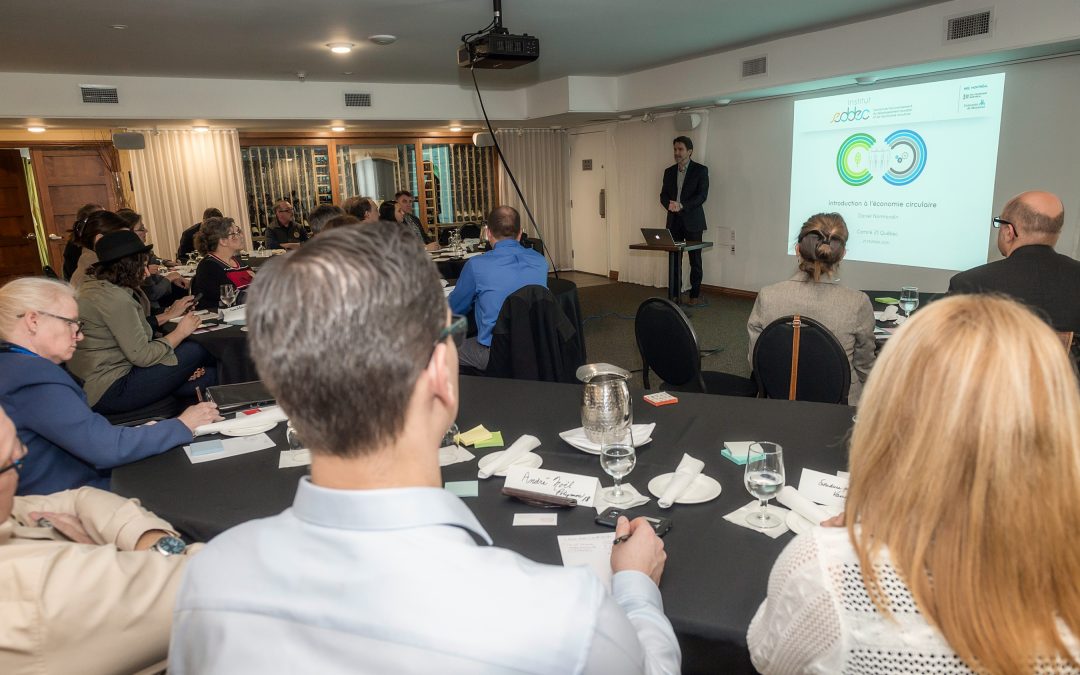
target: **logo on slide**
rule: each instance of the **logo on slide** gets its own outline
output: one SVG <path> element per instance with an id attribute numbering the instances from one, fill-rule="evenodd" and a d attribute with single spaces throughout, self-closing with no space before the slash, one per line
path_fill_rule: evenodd
<path id="1" fill-rule="evenodd" d="M 845 139 L 837 153 L 836 162 L 839 176 L 847 185 L 858 186 L 867 184 L 876 176 L 881 176 L 883 180 L 892 185 L 901 186 L 909 184 L 919 177 L 925 167 L 927 152 L 925 142 L 918 133 L 907 129 L 896 131 L 887 136 L 883 142 L 879 142 L 871 135 L 864 133 L 854 134 Z"/>
<path id="2" fill-rule="evenodd" d="M 850 108 L 844 111 L 837 112 L 832 116 L 831 123 L 838 123 L 860 121 L 864 121 L 870 119 L 871 113 L 869 109 L 860 109 Z"/>

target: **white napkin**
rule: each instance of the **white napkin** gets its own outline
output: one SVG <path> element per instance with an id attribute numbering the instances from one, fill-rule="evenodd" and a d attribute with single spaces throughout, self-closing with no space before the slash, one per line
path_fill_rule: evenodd
<path id="1" fill-rule="evenodd" d="M 704 462 L 696 459 L 685 453 L 663 494 L 658 501 L 658 505 L 662 508 L 670 508 L 703 470 Z"/>
<path id="2" fill-rule="evenodd" d="M 816 526 L 830 517 L 829 513 L 822 507 L 814 503 L 799 493 L 795 488 L 785 485 L 777 495 L 776 500 Z"/>
<path id="3" fill-rule="evenodd" d="M 193 435 L 198 436 L 226 431 L 235 431 L 270 423 L 278 423 L 287 420 L 287 414 L 278 406 L 269 406 L 256 413 L 222 421 L 210 423 L 197 427 Z"/>
<path id="4" fill-rule="evenodd" d="M 750 513 L 760 509 L 760 503 L 755 500 L 724 516 L 724 519 L 733 523 L 764 534 L 774 539 L 789 531 L 790 531 L 786 523 L 786 517 L 789 512 L 787 509 L 771 504 L 767 505 L 767 511 L 778 517 L 781 523 L 777 526 L 769 529 L 763 529 L 751 526 L 746 520 L 746 516 Z"/>
<path id="5" fill-rule="evenodd" d="M 478 470 L 478 477 L 482 479 L 486 479 L 504 469 L 512 464 L 524 454 L 540 446 L 541 444 L 540 440 L 534 436 L 530 435 L 524 435 L 519 438 L 508 448 L 503 453 L 498 459 L 484 469 Z"/>
<path id="6" fill-rule="evenodd" d="M 892 321 L 897 319 L 899 315 L 899 310 L 897 305 L 889 305 L 880 314 L 880 321 Z"/>
<path id="7" fill-rule="evenodd" d="M 649 502 L 650 498 L 641 494 L 632 484 L 624 483 L 620 485 L 624 492 L 632 496 L 630 501 L 621 503 L 617 505 L 620 509 L 627 509 L 639 506 Z M 597 492 L 593 504 L 596 509 L 598 514 L 610 506 L 616 506 L 608 502 L 604 498 L 604 493 L 605 487 L 603 485 Z"/>
<path id="8" fill-rule="evenodd" d="M 446 466 L 471 460 L 476 456 L 458 444 L 453 444 L 439 449 L 439 462 L 440 466 Z"/>
<path id="9" fill-rule="evenodd" d="M 581 450 L 597 453 L 601 452 L 601 444 L 588 439 L 582 426 L 577 428 L 559 433 L 560 437 L 568 443 Z M 655 423 L 630 425 L 635 447 L 640 447 L 651 440 L 651 435 L 655 428 Z"/>

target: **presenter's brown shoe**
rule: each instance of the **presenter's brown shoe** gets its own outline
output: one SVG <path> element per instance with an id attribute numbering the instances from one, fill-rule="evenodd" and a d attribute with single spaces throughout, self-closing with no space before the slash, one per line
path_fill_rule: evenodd
<path id="1" fill-rule="evenodd" d="M 706 302 L 700 297 L 694 298 L 689 296 L 685 303 L 688 307 L 696 307 L 703 306 Z"/>

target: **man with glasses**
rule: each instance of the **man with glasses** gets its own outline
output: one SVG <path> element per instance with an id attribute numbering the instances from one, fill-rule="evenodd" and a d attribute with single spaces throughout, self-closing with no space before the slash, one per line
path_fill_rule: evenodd
<path id="1" fill-rule="evenodd" d="M 294 220 L 294 209 L 292 204 L 287 200 L 282 199 L 275 203 L 274 211 L 276 220 L 266 231 L 266 248 L 292 250 L 300 247 L 301 243 L 306 242 L 309 238 L 306 229 Z"/>
<path id="2" fill-rule="evenodd" d="M 1000 216 L 992 219 L 992 226 L 996 231 L 998 249 L 1005 258 L 955 275 L 950 282 L 949 293 L 1002 293 L 1021 301 L 1037 311 L 1058 331 L 1080 333 L 1080 262 L 1054 250 L 1062 231 L 1064 220 L 1063 204 L 1058 197 L 1048 192 L 1032 191 L 1017 195 L 1005 205 Z"/>
<path id="3" fill-rule="evenodd" d="M 457 343 L 466 323 L 449 313 L 435 267 L 411 233 L 389 222 L 322 233 L 298 252 L 269 262 L 251 288 L 248 309 L 251 349 L 261 375 L 311 453 L 311 476 L 301 478 L 293 506 L 276 517 L 248 522 L 218 536 L 192 563 L 178 598 L 170 655 L 170 673 L 300 672 L 433 673 L 678 673 L 681 651 L 662 609 L 657 585 L 664 566 L 663 544 L 644 520 L 620 521 L 615 534 L 629 536 L 612 549 L 612 594 L 586 569 L 542 565 L 497 547 L 462 500 L 443 489 L 438 457 L 441 440 L 458 413 Z"/>

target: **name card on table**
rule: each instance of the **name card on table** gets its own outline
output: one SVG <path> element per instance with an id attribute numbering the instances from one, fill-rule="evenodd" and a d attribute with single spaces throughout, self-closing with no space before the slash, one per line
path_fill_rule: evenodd
<path id="1" fill-rule="evenodd" d="M 801 475 L 798 490 L 802 495 L 814 502 L 827 506 L 844 506 L 849 482 L 847 476 L 841 477 L 804 468 Z"/>
<path id="2" fill-rule="evenodd" d="M 522 465 L 512 465 L 507 469 L 504 487 L 514 488 L 556 496 L 576 499 L 579 506 L 592 506 L 599 486 L 599 480 L 594 477 L 571 473 L 527 467 Z"/>

